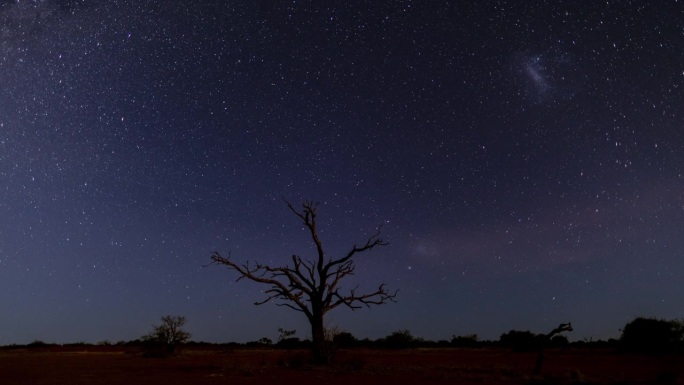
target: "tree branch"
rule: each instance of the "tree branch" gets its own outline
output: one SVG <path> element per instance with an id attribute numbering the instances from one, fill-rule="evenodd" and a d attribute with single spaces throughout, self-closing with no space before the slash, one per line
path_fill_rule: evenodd
<path id="1" fill-rule="evenodd" d="M 266 299 L 255 304 L 260 305 L 274 299 L 280 299 L 289 300 L 295 303 L 302 311 L 308 315 L 311 313 L 305 303 L 301 300 L 302 292 L 310 296 L 311 290 L 302 285 L 287 268 L 273 268 L 263 265 L 257 263 L 255 268 L 250 269 L 248 264 L 243 265 L 239 265 L 230 260 L 230 253 L 227 259 L 221 256 L 218 252 L 214 252 L 211 257 L 214 263 L 225 265 L 230 269 L 236 270 L 240 275 L 237 281 L 246 278 L 255 282 L 272 285 L 272 289 L 266 291 L 266 293 L 276 293 L 271 295 Z M 282 282 L 276 279 L 274 279 L 279 276 L 285 276 L 289 281 L 289 287 Z M 271 274 L 270 278 L 265 275 L 270 272 Z M 299 290 L 299 293 L 293 293 L 295 289 Z"/>
<path id="2" fill-rule="evenodd" d="M 255 303 L 259 305 L 276 300 L 276 305 L 303 312 L 307 317 L 312 328 L 314 358 L 325 360 L 322 354 L 325 343 L 324 328 L 324 315 L 329 311 L 341 305 L 354 309 L 394 302 L 398 291 L 388 292 L 383 283 L 373 292 L 362 294 L 357 293 L 358 286 L 343 294 L 340 285 L 344 278 L 354 274 L 355 270 L 354 258 L 360 253 L 389 244 L 380 238 L 381 227 L 361 245 L 354 244 L 348 252 L 338 259 L 326 257 L 318 232 L 317 223 L 317 215 L 318 203 L 313 201 L 304 201 L 300 210 L 283 198 L 289 210 L 303 222 L 315 246 L 316 255 L 309 259 L 304 259 L 297 255 L 291 255 L 291 266 L 272 267 L 255 262 L 253 267 L 247 263 L 240 265 L 230 260 L 230 253 L 226 259 L 216 252 L 211 256 L 213 263 L 224 265 L 240 274 L 236 281 L 245 279 L 268 285 L 268 290 L 263 291 L 267 298 Z"/>
<path id="3" fill-rule="evenodd" d="M 385 288 L 385 284 L 381 284 L 376 292 L 360 295 L 356 295 L 356 288 L 351 290 L 349 295 L 345 296 L 341 296 L 337 290 L 332 295 L 338 299 L 329 306 L 327 310 L 331 310 L 336 307 L 343 304 L 353 310 L 361 308 L 365 305 L 365 306 L 370 308 L 371 305 L 380 305 L 388 302 L 396 302 L 395 300 L 398 290 L 393 293 L 389 293 Z"/>
<path id="4" fill-rule="evenodd" d="M 384 246 L 390 243 L 383 241 L 380 237 L 380 228 L 378 228 L 375 234 L 368 238 L 366 242 L 363 246 L 359 247 L 355 244 L 352 248 L 344 257 L 337 260 L 332 260 L 327 263 L 323 270 L 324 276 L 327 276 L 330 269 L 335 266 L 346 262 L 352 259 L 355 254 L 366 251 L 371 250 L 377 246 Z"/>
<path id="5" fill-rule="evenodd" d="M 313 263 L 314 270 L 318 270 L 319 276 L 323 277 L 323 268 L 325 256 L 321 242 L 318 236 L 318 233 L 316 221 L 318 202 L 310 201 L 305 201 L 303 204 L 303 210 L 300 212 L 296 210 L 292 204 L 283 198 L 283 200 L 287 205 L 290 210 L 302 220 L 309 231 L 317 251 L 317 263 Z M 323 282 L 319 282 L 319 285 L 323 286 Z"/>
<path id="6" fill-rule="evenodd" d="M 573 331 L 573 329 L 571 323 L 562 324 L 564 323 L 562 323 L 556 328 L 550 332 L 544 337 L 549 340 L 556 334 L 566 331 Z"/>

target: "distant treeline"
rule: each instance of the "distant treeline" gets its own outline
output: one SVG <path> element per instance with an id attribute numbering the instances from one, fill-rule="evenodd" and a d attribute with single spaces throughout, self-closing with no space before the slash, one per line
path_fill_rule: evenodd
<path id="1" fill-rule="evenodd" d="M 332 335 L 332 343 L 337 348 L 368 348 L 391 349 L 434 348 L 504 348 L 522 352 L 527 351 L 536 351 L 542 348 L 600 348 L 613 349 L 617 351 L 639 353 L 667 353 L 684 352 L 684 320 L 666 320 L 640 317 L 628 322 L 621 331 L 620 339 L 569 341 L 565 335 L 556 335 L 546 341 L 543 334 L 536 334 L 529 331 L 512 330 L 502 334 L 498 340 L 480 340 L 476 334 L 453 336 L 448 340 L 433 341 L 413 336 L 409 330 L 396 330 L 385 337 L 374 340 L 357 338 L 348 332 L 337 332 Z M 184 343 L 185 347 L 228 349 L 251 348 L 305 349 L 310 347 L 311 341 L 294 337 L 294 331 L 281 331 L 281 337 L 276 343 L 265 337 L 258 340 L 244 343 L 215 343 L 191 341 Z M 3 346 L 2 349 L 23 349 L 57 347 L 72 348 L 102 346 L 113 346 L 134 348 L 145 346 L 145 341 L 138 339 L 137 340 L 116 342 L 104 341 L 93 344 L 83 342 L 68 344 L 52 344 L 41 341 L 35 341 L 26 345 L 13 345 Z"/>

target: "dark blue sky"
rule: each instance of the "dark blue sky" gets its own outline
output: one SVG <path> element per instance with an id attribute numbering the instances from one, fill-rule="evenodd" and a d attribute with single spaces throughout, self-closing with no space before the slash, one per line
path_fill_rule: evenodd
<path id="1" fill-rule="evenodd" d="M 340 309 L 330 312 L 327 325 L 374 339 L 401 328 L 428 339 L 448 339 L 453 335 L 476 333 L 490 340 L 511 329 L 548 331 L 562 322 L 574 322 L 570 339 L 618 337 L 620 328 L 634 316 L 684 318 L 684 133 L 684 6 L 675 0 L 586 2 L 519 1 L 359 1 L 346 3 L 311 1 L 237 1 L 225 2 L 41 0 L 0 2 L 0 310 L 0 344 L 25 343 L 38 339 L 54 342 L 125 340 L 141 337 L 164 314 L 185 314 L 194 339 L 221 342 L 276 338 L 278 328 L 295 329 L 306 338 L 308 327 L 302 314 L 271 305 L 253 306 L 263 287 L 236 279 L 234 272 L 207 263 L 215 250 L 239 260 L 283 264 L 293 254 L 312 255 L 308 235 L 282 201 L 318 200 L 321 237 L 329 255 L 339 255 L 374 232 L 378 225 L 390 245 L 362 256 L 346 287 L 376 288 L 380 281 L 399 291 L 398 303 L 356 312 Z"/>

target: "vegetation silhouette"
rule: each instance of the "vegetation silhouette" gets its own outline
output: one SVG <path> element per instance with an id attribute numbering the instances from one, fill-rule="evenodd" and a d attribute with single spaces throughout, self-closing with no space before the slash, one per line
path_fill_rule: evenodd
<path id="1" fill-rule="evenodd" d="M 449 340 L 434 341 L 416 337 L 407 329 L 395 330 L 388 335 L 374 340 L 367 338 L 360 339 L 347 331 L 338 331 L 333 328 L 326 329 L 327 339 L 333 341 L 339 348 L 395 348 L 399 349 L 444 347 L 469 348 L 504 348 L 519 352 L 537 352 L 540 347 L 594 349 L 609 351 L 640 354 L 649 353 L 681 353 L 684 348 L 684 323 L 679 320 L 669 320 L 639 317 L 628 322 L 621 331 L 620 339 L 597 340 L 586 338 L 570 342 L 566 336 L 558 334 L 570 330 L 571 324 L 562 324 L 547 334 L 535 334 L 529 331 L 511 330 L 501 335 L 498 340 L 480 340 L 476 334 L 455 335 Z M 267 337 L 243 343 L 234 342 L 220 343 L 196 341 L 189 341 L 190 334 L 182 330 L 185 323 L 185 317 L 177 316 L 164 316 L 160 326 L 154 326 L 154 330 L 140 339 L 114 342 L 103 340 L 95 343 L 81 342 L 59 344 L 37 340 L 22 345 L 14 344 L 0 346 L 1 349 L 47 349 L 59 347 L 114 347 L 143 348 L 153 341 L 162 341 L 165 347 L 169 340 L 175 346 L 181 343 L 191 346 L 224 346 L 230 348 L 292 349 L 310 349 L 312 341 L 307 339 L 301 340 L 295 337 L 296 331 L 279 328 L 279 337 L 276 343 Z M 166 330 L 176 330 L 176 338 L 166 339 L 169 334 Z M 282 341 L 299 341 L 290 346 Z"/>
<path id="2" fill-rule="evenodd" d="M 624 352 L 653 354 L 672 353 L 681 349 L 684 342 L 684 322 L 680 321 L 651 318 L 638 317 L 626 324 L 622 330 L 620 341 L 620 347 Z"/>
<path id="3" fill-rule="evenodd" d="M 422 341 L 422 340 L 413 336 L 409 330 L 405 329 L 401 329 L 393 332 L 382 340 L 381 341 L 381 346 L 392 349 L 401 349 L 414 348 L 418 346 Z"/>
<path id="4" fill-rule="evenodd" d="M 499 341 L 499 346 L 510 348 L 514 351 L 519 352 L 537 352 L 536 364 L 534 370 L 534 374 L 540 374 L 543 360 L 544 349 L 549 346 L 567 346 L 568 342 L 566 337 L 557 335 L 560 333 L 573 330 L 570 322 L 565 324 L 561 324 L 550 332 L 546 334 L 535 334 L 529 331 L 518 331 L 512 330 L 501 335 Z"/>
<path id="5" fill-rule="evenodd" d="M 517 352 L 527 352 L 536 351 L 540 345 L 537 335 L 529 331 L 522 331 L 510 330 L 510 331 L 501 335 L 499 339 L 499 345 L 506 348 L 509 348 Z"/>
<path id="6" fill-rule="evenodd" d="M 534 371 L 535 374 L 539 374 L 541 372 L 544 350 L 547 346 L 557 334 L 568 331 L 568 332 L 573 331 L 571 323 L 567 323 L 565 324 L 561 324 L 550 332 L 545 335 L 539 336 L 540 344 L 538 351 L 537 359 Z"/>
<path id="7" fill-rule="evenodd" d="M 480 341 L 477 334 L 469 334 L 471 335 L 459 336 L 453 336 L 450 342 L 451 345 L 455 347 L 465 347 L 470 348 L 478 346 Z"/>
<path id="8" fill-rule="evenodd" d="M 337 347 L 344 348 L 348 348 L 356 346 L 358 342 L 358 340 L 352 333 L 343 331 L 338 333 L 333 336 L 333 341 Z"/>
<path id="9" fill-rule="evenodd" d="M 187 319 L 183 316 L 178 316 L 166 315 L 161 318 L 162 322 L 160 325 L 155 325 L 150 333 L 141 338 L 145 348 L 145 354 L 149 356 L 165 356 L 172 355 L 176 352 L 178 345 L 190 340 L 191 334 L 182 329 Z"/>
<path id="10" fill-rule="evenodd" d="M 293 336 L 296 334 L 296 330 L 286 330 L 282 328 L 278 328 L 279 336 L 276 346 L 283 348 L 290 349 L 298 348 L 301 344 L 300 338 Z"/>
<path id="11" fill-rule="evenodd" d="M 343 279 L 354 274 L 355 268 L 354 260 L 359 254 L 389 244 L 381 239 L 379 229 L 360 246 L 353 245 L 347 253 L 337 258 L 331 257 L 325 252 L 318 233 L 317 220 L 318 203 L 311 201 L 303 202 L 301 210 L 297 210 L 290 202 L 284 200 L 289 210 L 301 220 L 308 231 L 316 250 L 316 256 L 311 259 L 305 259 L 297 255 L 292 255 L 291 259 L 292 265 L 278 266 L 265 265 L 257 262 L 253 265 L 236 263 L 228 257 L 223 257 L 216 251 L 211 257 L 212 263 L 224 265 L 240 274 L 238 281 L 244 278 L 270 286 L 265 292 L 269 297 L 254 304 L 259 305 L 276 300 L 278 306 L 284 306 L 303 313 L 309 322 L 311 327 L 313 361 L 317 364 L 328 364 L 332 356 L 332 345 L 326 338 L 324 318 L 329 311 L 340 306 L 345 306 L 353 310 L 366 306 L 381 305 L 395 300 L 396 292 L 392 293 L 387 290 L 384 284 L 380 284 L 377 290 L 367 293 L 358 293 L 356 287 L 342 292 L 340 284 Z"/>

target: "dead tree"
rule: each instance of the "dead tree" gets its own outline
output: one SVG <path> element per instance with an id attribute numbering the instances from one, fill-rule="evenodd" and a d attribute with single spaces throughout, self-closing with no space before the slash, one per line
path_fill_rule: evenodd
<path id="1" fill-rule="evenodd" d="M 324 315 L 341 304 L 353 310 L 367 306 L 384 304 L 390 301 L 394 302 L 397 292 L 389 292 L 383 284 L 370 293 L 358 293 L 356 288 L 343 291 L 339 284 L 344 278 L 354 274 L 355 268 L 354 259 L 360 253 L 389 244 L 381 239 L 379 229 L 360 246 L 355 245 L 344 255 L 338 258 L 329 257 L 325 252 L 317 230 L 317 203 L 310 201 L 304 201 L 301 212 L 289 202 L 285 201 L 288 207 L 305 225 L 315 246 L 316 254 L 311 260 L 292 254 L 291 265 L 273 267 L 256 262 L 252 265 L 235 263 L 230 257 L 223 257 L 216 251 L 211 257 L 214 263 L 224 265 L 240 274 L 237 281 L 245 278 L 269 286 L 265 293 L 268 297 L 254 304 L 259 305 L 273 301 L 279 306 L 284 306 L 303 313 L 311 325 L 313 361 L 320 364 L 328 363 L 330 356 L 327 342 L 325 338 Z"/>
<path id="2" fill-rule="evenodd" d="M 540 339 L 539 347 L 536 364 L 534 372 L 535 374 L 539 374 L 541 371 L 544 350 L 546 345 L 551 339 L 555 335 L 565 331 L 572 331 L 571 322 L 566 324 L 561 324 L 556 328 L 549 333 L 545 335 L 540 335 Z"/>

